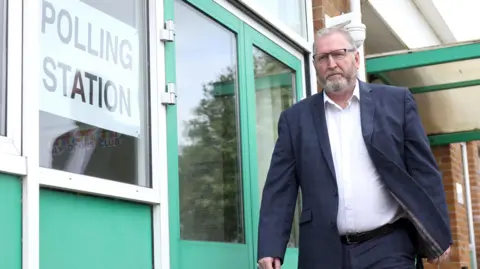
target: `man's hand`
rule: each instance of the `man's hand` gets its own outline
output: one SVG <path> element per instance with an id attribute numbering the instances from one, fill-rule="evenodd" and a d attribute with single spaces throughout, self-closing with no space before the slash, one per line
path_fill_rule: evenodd
<path id="1" fill-rule="evenodd" d="M 258 263 L 260 269 L 281 269 L 281 263 L 279 258 L 266 257 L 259 260 Z"/>
<path id="2" fill-rule="evenodd" d="M 444 261 L 449 257 L 450 253 L 450 246 L 441 256 L 435 259 L 428 259 L 427 261 L 432 264 L 438 264 Z"/>

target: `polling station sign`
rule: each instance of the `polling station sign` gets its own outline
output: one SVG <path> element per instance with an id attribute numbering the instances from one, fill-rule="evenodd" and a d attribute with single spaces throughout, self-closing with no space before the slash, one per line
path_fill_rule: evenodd
<path id="1" fill-rule="evenodd" d="M 40 110 L 102 128 L 137 137 L 140 132 L 140 81 L 141 71 L 139 67 L 139 43 L 138 30 L 86 4 L 76 0 L 42 0 L 41 29 L 41 42 L 42 60 L 41 65 Z"/>

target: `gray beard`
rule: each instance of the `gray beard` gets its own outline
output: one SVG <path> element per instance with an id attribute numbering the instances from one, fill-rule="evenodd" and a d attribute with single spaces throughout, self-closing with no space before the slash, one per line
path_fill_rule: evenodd
<path id="1" fill-rule="evenodd" d="M 346 79 L 344 78 L 341 79 L 336 81 L 327 81 L 324 86 L 324 90 L 327 92 L 332 93 L 340 93 L 345 89 L 346 89 L 348 84 Z"/>
<path id="2" fill-rule="evenodd" d="M 353 77 L 349 78 L 342 77 L 341 79 L 335 81 L 331 81 L 327 80 L 323 87 L 324 90 L 329 93 L 341 93 L 349 89 L 349 87 L 353 84 L 355 77 L 354 75 Z"/>

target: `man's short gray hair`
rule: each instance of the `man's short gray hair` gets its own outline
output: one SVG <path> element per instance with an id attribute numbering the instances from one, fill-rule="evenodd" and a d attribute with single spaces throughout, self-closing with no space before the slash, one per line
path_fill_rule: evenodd
<path id="1" fill-rule="evenodd" d="M 323 28 L 317 31 L 315 35 L 313 46 L 313 53 L 315 56 L 316 52 L 316 48 L 317 40 L 323 37 L 333 34 L 337 33 L 343 35 L 350 45 L 352 49 L 356 49 L 356 46 L 354 41 L 352 37 L 348 31 L 345 28 L 341 27 L 332 27 L 330 28 Z"/>

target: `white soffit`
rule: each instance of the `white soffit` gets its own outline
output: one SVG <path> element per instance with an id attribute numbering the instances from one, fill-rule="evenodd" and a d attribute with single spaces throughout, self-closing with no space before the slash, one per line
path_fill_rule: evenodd
<path id="1" fill-rule="evenodd" d="M 443 0 L 438 1 L 436 0 L 413 0 L 419 10 L 424 16 L 426 20 L 430 25 L 442 42 L 445 44 L 453 43 L 457 41 L 454 35 L 446 21 L 444 17 L 441 13 L 437 6 L 434 2 L 447 2 Z M 452 5 L 451 1 L 448 2 Z"/>
<path id="2" fill-rule="evenodd" d="M 393 51 L 399 51 L 409 49 L 389 27 L 383 20 L 376 10 L 373 8 L 369 2 L 362 2 L 362 22 L 366 25 L 367 29 L 366 34 L 366 39 L 364 43 L 364 51 L 366 55 L 385 53 Z"/>
<path id="3" fill-rule="evenodd" d="M 420 48 L 439 45 L 443 43 L 441 39 L 437 35 L 423 15 L 412 0 L 367 0 L 370 4 L 399 39 L 410 49 Z M 421 1 L 432 1 L 430 0 L 418 0 Z"/>
<path id="4" fill-rule="evenodd" d="M 432 2 L 433 5 L 442 17 L 449 29 L 452 33 L 457 42 L 462 42 L 480 39 L 480 30 L 478 30 L 480 23 L 480 17 L 478 13 L 480 9 L 480 1 L 478 0 L 416 0 L 420 2 Z"/>

